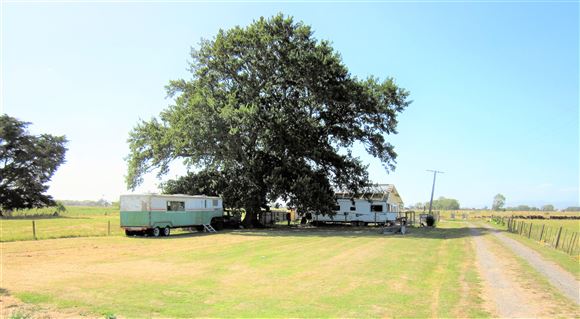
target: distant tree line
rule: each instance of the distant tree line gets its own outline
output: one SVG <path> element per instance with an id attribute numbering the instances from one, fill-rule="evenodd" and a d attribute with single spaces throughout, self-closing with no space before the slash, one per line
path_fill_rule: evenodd
<path id="1" fill-rule="evenodd" d="M 460 204 L 457 199 L 447 198 L 446 198 L 442 196 L 437 199 L 433 200 L 432 207 L 433 210 L 457 210 L 460 208 Z M 426 202 L 420 202 L 416 204 L 413 208 L 419 210 L 428 209 L 430 203 L 428 201 Z"/>
<path id="2" fill-rule="evenodd" d="M 104 199 L 101 199 L 97 201 L 89 200 L 59 200 L 59 202 L 66 206 L 93 206 L 104 207 L 108 207 L 112 205 L 112 203 Z"/>
<path id="3" fill-rule="evenodd" d="M 517 205 L 519 206 L 511 207 L 507 207 L 502 209 L 502 210 L 507 211 L 554 211 L 554 209 L 553 205 L 549 205 L 552 208 L 543 209 L 539 209 L 541 208 L 525 205 Z M 548 205 L 544 205 L 547 206 L 549 206 Z"/>
<path id="4" fill-rule="evenodd" d="M 533 206 L 524 205 L 520 205 L 512 207 L 506 207 L 499 210 L 501 211 L 543 211 L 545 212 L 560 211 L 551 204 L 546 204 L 548 205 L 544 205 L 540 208 Z M 575 206 L 571 206 L 564 209 L 559 210 L 565 212 L 575 212 L 580 211 L 580 207 Z"/>
<path id="5" fill-rule="evenodd" d="M 492 210 L 499 211 L 557 211 L 553 204 L 548 204 L 544 205 L 540 208 L 532 206 L 524 205 L 520 205 L 513 207 L 504 207 L 505 202 L 506 200 L 505 196 L 501 194 L 496 194 L 493 199 Z M 580 207 L 572 207 L 574 206 L 561 210 L 564 211 L 580 211 Z"/>

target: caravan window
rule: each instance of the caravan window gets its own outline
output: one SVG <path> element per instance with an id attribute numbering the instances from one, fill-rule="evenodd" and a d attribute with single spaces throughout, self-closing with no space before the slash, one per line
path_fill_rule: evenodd
<path id="1" fill-rule="evenodd" d="M 356 211 L 356 207 L 355 206 L 351 206 L 350 209 L 350 211 Z"/>
<path id="2" fill-rule="evenodd" d="M 338 205 L 336 205 L 332 207 L 333 211 L 340 211 L 340 206 Z"/>
<path id="3" fill-rule="evenodd" d="M 218 207 L 218 200 L 214 199 L 212 203 L 213 207 Z"/>
<path id="4" fill-rule="evenodd" d="M 383 210 L 383 205 L 371 205 L 371 211 L 374 212 L 382 212 Z"/>
<path id="5" fill-rule="evenodd" d="M 167 201 L 167 211 L 185 211 L 185 202 L 179 201 Z"/>

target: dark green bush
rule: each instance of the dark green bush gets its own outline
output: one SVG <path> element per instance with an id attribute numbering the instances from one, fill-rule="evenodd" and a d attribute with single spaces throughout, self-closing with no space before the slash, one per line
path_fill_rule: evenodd
<path id="1" fill-rule="evenodd" d="M 435 222 L 435 218 L 431 215 L 430 215 L 426 217 L 426 222 L 427 226 L 434 226 Z"/>

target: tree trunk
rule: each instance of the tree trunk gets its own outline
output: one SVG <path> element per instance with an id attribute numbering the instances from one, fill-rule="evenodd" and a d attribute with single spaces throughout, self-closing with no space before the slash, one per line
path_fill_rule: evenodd
<path id="1" fill-rule="evenodd" d="M 252 209 L 247 209 L 246 212 L 245 216 L 242 222 L 242 225 L 246 228 L 251 228 L 258 227 L 260 224 L 257 218 L 257 211 Z"/>

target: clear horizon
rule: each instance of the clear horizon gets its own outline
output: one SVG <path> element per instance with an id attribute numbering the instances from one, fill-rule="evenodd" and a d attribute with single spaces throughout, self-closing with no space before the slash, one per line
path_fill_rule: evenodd
<path id="1" fill-rule="evenodd" d="M 211 38 L 221 29 L 247 25 L 262 16 L 269 17 L 281 12 L 311 26 L 317 39 L 330 41 L 351 73 L 358 77 L 394 77 L 398 84 L 410 91 L 413 102 L 399 117 L 398 134 L 387 137 L 399 155 L 396 171 L 387 174 L 378 161 L 359 148 L 354 150 L 368 165 L 373 182 L 395 184 L 407 207 L 430 199 L 433 174 L 428 169 L 444 171 L 437 179 L 434 198 L 444 197 L 457 199 L 462 207 L 489 208 L 496 193 L 506 196 L 506 206 L 552 204 L 558 208 L 580 206 L 579 53 L 579 2 L 468 2 L 400 3 L 135 3 L 1 2 L 1 112 L 30 123 L 29 130 L 35 134 L 66 135 L 69 140 L 66 163 L 61 166 L 52 179 L 48 193 L 60 200 L 118 200 L 119 195 L 127 193 L 125 182 L 128 133 L 138 120 L 156 116 L 171 103 L 163 87 L 171 80 L 188 77 L 187 66 L 190 48 L 195 47 L 202 38 Z M 155 192 L 158 181 L 151 173 L 137 192 Z M 166 179 L 182 174 L 185 170 L 176 165 Z"/>

